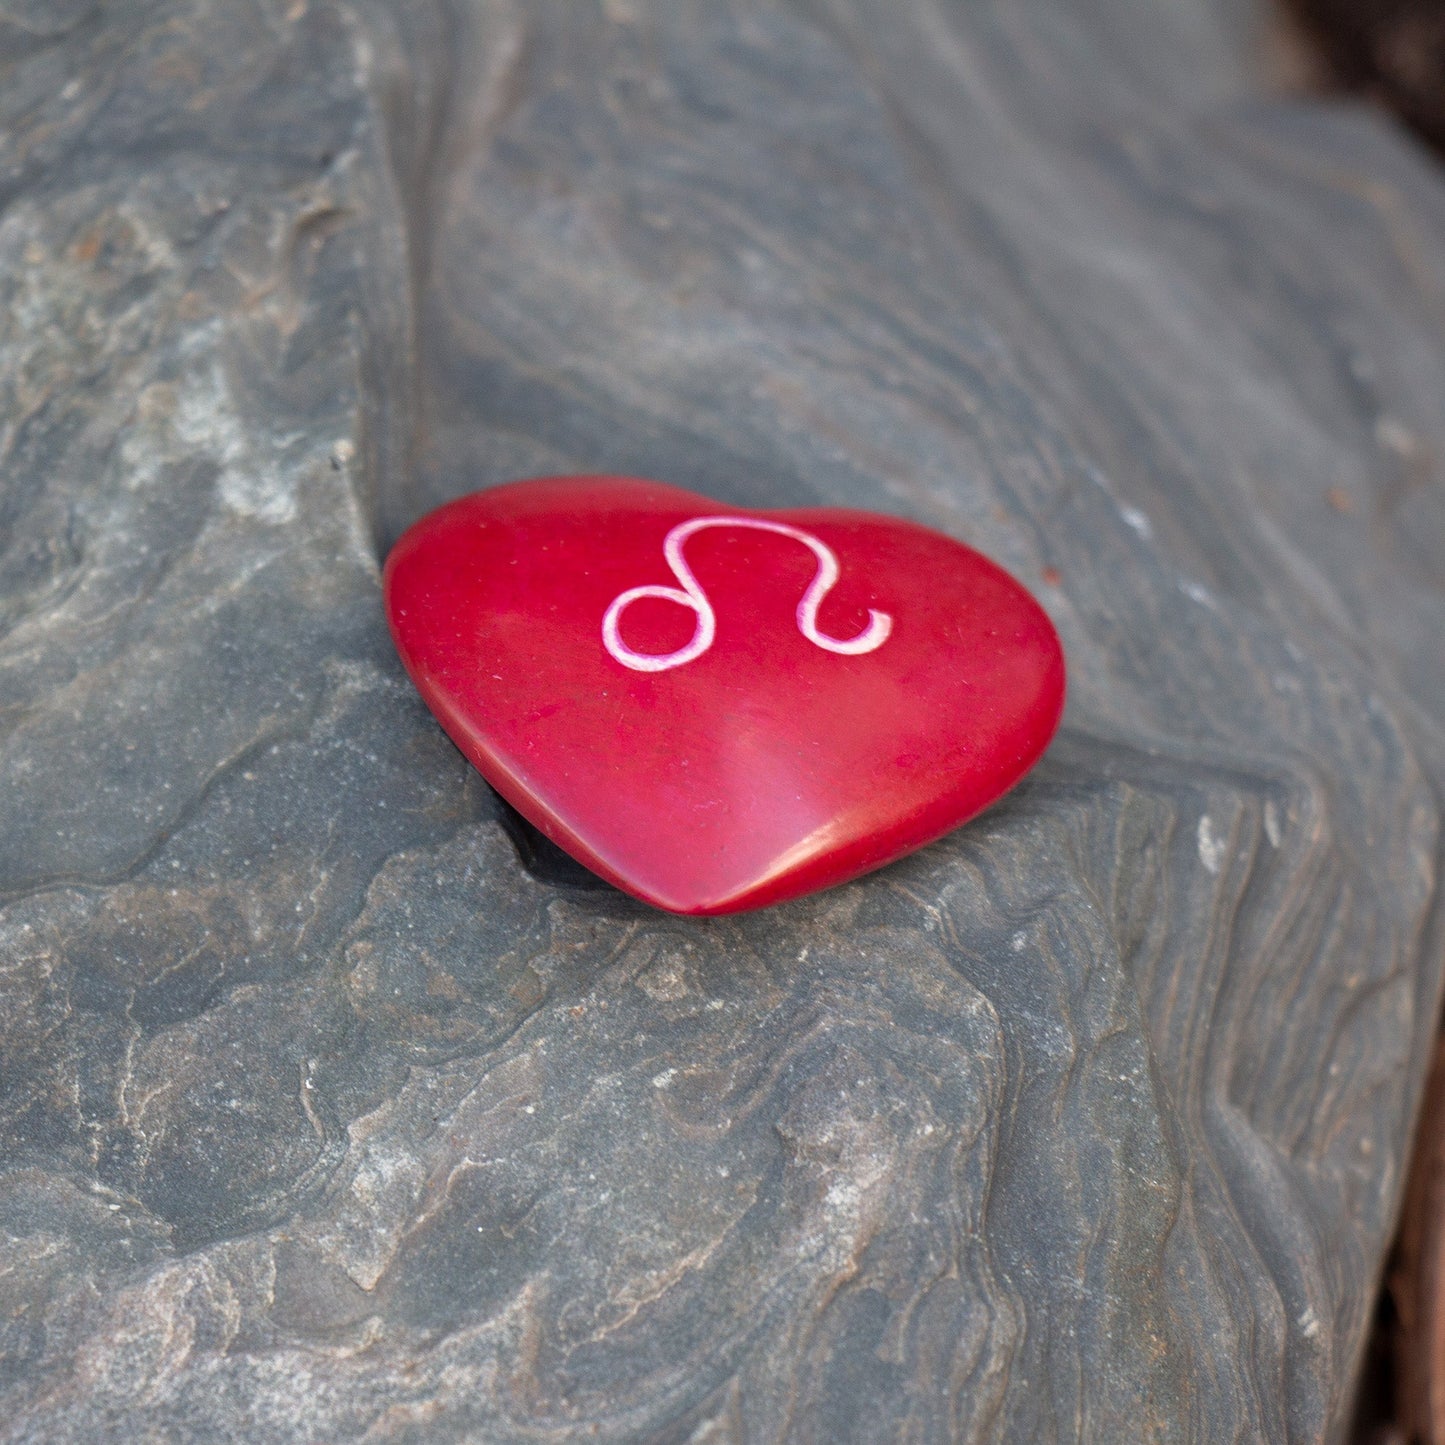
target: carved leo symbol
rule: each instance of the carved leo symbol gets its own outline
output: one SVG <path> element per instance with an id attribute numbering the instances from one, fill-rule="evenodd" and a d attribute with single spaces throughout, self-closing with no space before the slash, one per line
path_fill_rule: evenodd
<path id="1" fill-rule="evenodd" d="M 692 535 L 707 528 L 729 526 L 764 531 L 794 539 L 806 545 L 817 558 L 817 572 L 796 608 L 797 627 L 806 639 L 822 649 L 842 655 L 862 655 L 880 647 L 892 631 L 891 615 L 869 608 L 869 622 L 853 639 L 837 639 L 818 631 L 817 610 L 841 574 L 834 552 L 815 535 L 782 523 L 735 516 L 697 517 L 672 528 L 663 540 L 664 557 L 681 587 L 650 585 L 634 587 L 619 594 L 609 606 L 603 620 L 602 635 L 606 649 L 619 663 L 639 672 L 658 672 L 685 665 L 707 652 L 716 637 L 715 611 L 683 557 L 683 546 Z M 667 654 L 644 654 L 630 649 L 621 639 L 619 627 L 622 614 L 631 603 L 648 596 L 675 602 L 694 611 L 697 621 L 692 639 L 682 648 Z"/>

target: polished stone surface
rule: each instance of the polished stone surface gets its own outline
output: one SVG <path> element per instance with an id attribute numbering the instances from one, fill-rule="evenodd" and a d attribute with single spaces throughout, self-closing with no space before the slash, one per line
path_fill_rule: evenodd
<path id="1" fill-rule="evenodd" d="M 1445 705 L 1445 190 L 1425 156 L 1367 114 L 1266 94 L 1229 7 L 1184 0 L 946 5 L 934 0 L 487 0 L 473 5 L 0 0 L 0 1437 L 9 1440 L 1310 1440 L 1342 1434 L 1432 1032 L 1443 950 L 1437 871 Z M 681 921 L 580 880 L 526 840 L 438 728 L 395 658 L 380 605 L 378 557 L 436 503 L 517 476 L 600 470 L 661 477 L 743 509 L 858 506 L 966 537 L 1041 595 L 1070 656 L 1070 711 L 1043 766 L 976 823 L 860 882 L 752 915 Z"/>
<path id="2" fill-rule="evenodd" d="M 934 841 L 994 803 L 1033 767 L 1057 729 L 1064 703 L 1064 656 L 1046 613 L 1014 579 L 965 544 L 902 519 L 839 509 L 746 513 L 664 483 L 606 476 L 537 479 L 496 487 L 442 506 L 409 529 L 387 558 L 382 587 L 390 629 L 410 676 L 454 742 L 498 792 L 551 841 L 635 898 L 682 915 L 713 916 L 766 906 L 851 880 Z"/>

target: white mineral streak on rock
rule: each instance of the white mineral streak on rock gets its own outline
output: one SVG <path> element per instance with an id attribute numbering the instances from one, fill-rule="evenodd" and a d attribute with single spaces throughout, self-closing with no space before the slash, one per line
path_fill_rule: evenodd
<path id="1" fill-rule="evenodd" d="M 1207 814 L 1200 817 L 1197 829 L 1197 845 L 1200 861 L 1210 874 L 1218 874 L 1226 846 L 1224 840 L 1214 838 L 1211 816 Z"/>

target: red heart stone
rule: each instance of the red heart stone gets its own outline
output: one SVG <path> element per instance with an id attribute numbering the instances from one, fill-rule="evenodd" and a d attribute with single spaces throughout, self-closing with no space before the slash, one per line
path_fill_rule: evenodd
<path id="1" fill-rule="evenodd" d="M 447 732 L 492 785 L 547 836 L 604 878 L 646 902 L 683 914 L 718 914 L 771 904 L 849 879 L 919 848 L 978 813 L 1016 784 L 1037 760 L 1059 725 L 1066 681 L 1062 648 L 1045 612 L 1021 585 L 975 550 L 908 521 L 841 509 L 748 513 L 661 483 L 601 475 L 520 482 L 464 497 L 427 515 L 401 538 L 387 560 L 383 587 L 392 634 L 407 670 Z"/>

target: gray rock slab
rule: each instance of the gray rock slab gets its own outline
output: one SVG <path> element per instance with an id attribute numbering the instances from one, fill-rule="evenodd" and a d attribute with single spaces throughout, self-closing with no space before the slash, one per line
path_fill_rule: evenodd
<path id="1" fill-rule="evenodd" d="M 1252 71 L 1246 7 L 1165 0 L 954 6 L 934 0 L 480 0 L 476 3 L 0 3 L 0 1440 L 1235 1441 L 1342 1438 L 1392 1219 L 1441 984 L 1440 785 L 1445 776 L 1445 187 L 1425 156 L 1368 113 L 1268 95 Z M 443 498 L 518 476 L 572 469 L 653 475 L 747 507 L 837 502 L 904 514 L 982 547 L 1040 592 L 1066 641 L 1073 687 L 1064 733 L 1034 777 L 975 824 L 863 882 L 725 921 L 671 919 L 539 859 L 430 719 L 392 654 L 378 600 L 378 558 L 405 524 Z"/>

